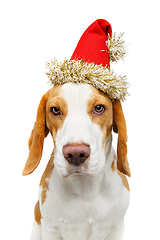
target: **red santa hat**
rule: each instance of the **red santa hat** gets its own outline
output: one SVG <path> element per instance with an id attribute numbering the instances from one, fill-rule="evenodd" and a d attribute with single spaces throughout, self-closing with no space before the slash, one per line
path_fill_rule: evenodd
<path id="1" fill-rule="evenodd" d="M 102 66 L 109 68 L 110 68 L 110 62 L 108 49 L 107 44 L 108 36 L 112 36 L 112 28 L 110 24 L 110 23 L 105 20 L 101 19 L 99 19 L 92 23 L 86 30 L 83 34 L 79 41 L 75 50 L 71 58 L 72 59 L 82 59 L 86 62 L 90 63 L 94 63 L 98 65 L 102 64 Z"/>
<path id="2" fill-rule="evenodd" d="M 74 51 L 70 60 L 65 59 L 64 61 L 59 63 L 56 59 L 52 59 L 51 63 L 47 63 L 48 70 L 46 73 L 49 78 L 51 83 L 55 85 L 58 84 L 63 84 L 69 82 L 82 84 L 85 83 L 92 85 L 98 89 L 102 91 L 110 97 L 113 102 L 116 99 L 124 100 L 127 94 L 128 96 L 126 77 L 124 76 L 118 75 L 112 70 L 110 70 L 110 61 L 117 61 L 120 59 L 124 59 L 126 52 L 124 41 L 121 39 L 123 34 L 120 34 L 117 38 L 116 33 L 112 34 L 112 28 L 109 22 L 103 19 L 98 19 L 89 26 L 85 31 L 81 37 Z"/>

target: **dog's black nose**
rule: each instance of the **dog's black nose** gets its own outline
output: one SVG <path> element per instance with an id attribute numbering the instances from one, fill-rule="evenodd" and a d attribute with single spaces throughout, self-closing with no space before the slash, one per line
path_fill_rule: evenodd
<path id="1" fill-rule="evenodd" d="M 77 165 L 77 166 L 85 162 L 85 161 L 90 155 L 90 147 L 88 145 L 84 144 L 69 144 L 65 146 L 64 146 L 62 150 L 63 154 L 65 158 L 70 164 Z"/>

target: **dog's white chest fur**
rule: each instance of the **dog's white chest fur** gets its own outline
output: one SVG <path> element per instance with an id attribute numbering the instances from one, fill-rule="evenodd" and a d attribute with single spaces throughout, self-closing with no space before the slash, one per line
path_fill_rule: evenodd
<path id="1" fill-rule="evenodd" d="M 88 176 L 71 176 L 66 179 L 60 179 L 56 171 L 54 171 L 49 181 L 49 189 L 53 190 L 48 191 L 46 201 L 41 207 L 41 209 L 44 214 L 44 220 L 42 220 L 42 224 L 49 224 L 49 232 L 58 232 L 63 240 L 104 240 L 105 238 L 115 226 L 119 225 L 123 227 L 123 217 L 129 202 L 129 197 L 128 190 L 121 184 L 120 177 L 116 174 L 112 172 L 112 176 L 106 176 L 104 167 L 104 170 L 102 174 L 96 178 L 91 180 Z M 117 191 L 113 188 L 116 184 Z M 109 181 L 111 177 L 113 182 Z"/>

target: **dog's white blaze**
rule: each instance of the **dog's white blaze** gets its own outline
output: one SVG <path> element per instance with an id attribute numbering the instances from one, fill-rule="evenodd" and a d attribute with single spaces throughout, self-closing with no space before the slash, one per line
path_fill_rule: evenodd
<path id="1" fill-rule="evenodd" d="M 55 166 L 59 174 L 65 177 L 76 172 L 77 171 L 81 174 L 86 174 L 90 176 L 94 176 L 98 174 L 102 169 L 104 165 L 105 161 L 105 154 L 103 150 L 102 151 L 103 138 L 100 127 L 99 125 L 93 123 L 87 113 L 87 105 L 92 93 L 91 87 L 86 84 L 75 84 L 69 83 L 62 86 L 62 94 L 68 106 L 68 113 L 65 120 L 62 128 L 57 132 L 56 145 L 55 162 Z M 68 163 L 64 158 L 62 152 L 62 147 L 69 143 L 84 143 L 90 146 L 91 153 L 89 158 L 85 162 L 85 163 L 79 166 L 74 166 Z"/>

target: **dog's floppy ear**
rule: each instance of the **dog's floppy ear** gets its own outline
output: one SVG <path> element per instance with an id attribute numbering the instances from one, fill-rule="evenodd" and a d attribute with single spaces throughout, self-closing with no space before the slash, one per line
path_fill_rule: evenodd
<path id="1" fill-rule="evenodd" d="M 22 175 L 27 175 L 31 173 L 35 170 L 39 163 L 41 159 L 43 147 L 44 138 L 48 135 L 49 131 L 46 125 L 46 105 L 50 91 L 50 89 L 42 98 L 40 102 L 38 107 L 36 121 L 34 125 L 34 127 L 32 131 L 28 142 L 29 150 L 29 155 L 23 171 Z"/>
<path id="2" fill-rule="evenodd" d="M 117 167 L 119 171 L 129 176 L 131 176 L 131 174 L 128 162 L 127 155 L 127 129 L 125 119 L 122 108 L 121 103 L 119 100 L 115 100 L 117 101 L 113 102 L 113 131 L 116 133 L 118 133 L 118 137 L 117 154 Z"/>

